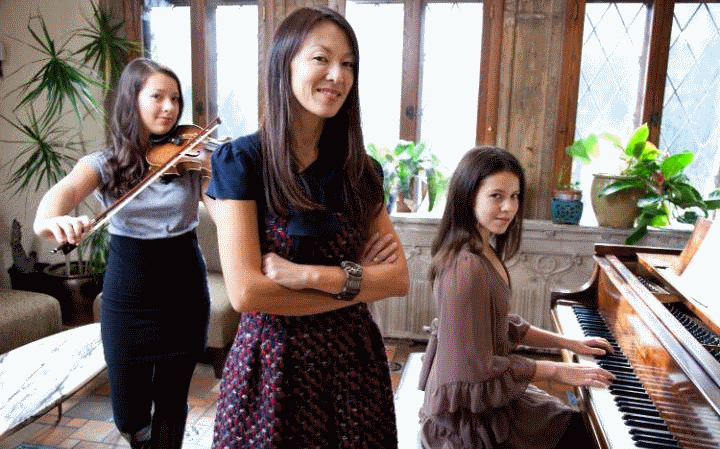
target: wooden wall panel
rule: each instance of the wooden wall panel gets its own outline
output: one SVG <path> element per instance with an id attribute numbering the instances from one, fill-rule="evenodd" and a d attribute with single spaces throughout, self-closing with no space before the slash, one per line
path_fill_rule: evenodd
<path id="1" fill-rule="evenodd" d="M 585 14 L 585 2 L 581 0 L 566 0 L 564 19 L 565 30 L 563 56 L 561 63 L 564 68 L 560 77 L 560 88 L 558 102 L 558 111 L 555 127 L 555 144 L 548 149 L 553 156 L 554 163 L 551 177 L 556 181 L 561 173 L 566 173 L 565 180 L 569 180 L 569 175 L 571 168 L 571 158 L 565 154 L 564 148 L 574 142 L 575 126 L 575 120 L 577 108 L 582 42 Z M 548 186 L 551 190 L 554 185 Z"/>
<path id="2" fill-rule="evenodd" d="M 559 45 L 563 27 L 562 5 L 560 1 L 546 0 L 542 1 L 519 1 L 514 4 L 515 10 L 510 8 L 511 2 L 506 2 L 505 16 L 506 30 L 503 46 L 504 67 L 509 73 L 504 78 L 506 84 L 501 88 L 505 104 L 502 113 L 508 115 L 499 117 L 500 126 L 504 127 L 504 138 L 498 137 L 498 142 L 516 155 L 525 168 L 527 185 L 527 195 L 525 217 L 549 218 L 550 185 L 555 179 L 551 177 L 552 165 L 552 155 L 546 150 L 551 147 L 557 107 L 558 75 L 561 65 L 561 53 Z"/>

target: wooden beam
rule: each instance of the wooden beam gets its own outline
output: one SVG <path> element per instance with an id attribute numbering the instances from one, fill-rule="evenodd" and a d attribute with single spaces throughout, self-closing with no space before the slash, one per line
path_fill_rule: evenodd
<path id="1" fill-rule="evenodd" d="M 502 56 L 502 49 L 504 18 L 504 0 L 486 0 L 483 4 L 483 22 L 481 64 L 480 69 L 476 139 L 476 145 L 486 144 L 491 145 L 497 145 L 497 120 L 499 104 L 499 91 Z"/>
<path id="2" fill-rule="evenodd" d="M 559 86 L 559 102 L 555 133 L 552 170 L 552 182 L 548 184 L 549 195 L 552 196 L 556 181 L 562 173 L 563 182 L 569 182 L 572 165 L 572 158 L 565 153 L 565 148 L 574 141 L 575 125 L 577 110 L 583 32 L 585 16 L 585 0 L 567 0 L 565 8 L 565 33 L 561 75 Z"/>
<path id="3" fill-rule="evenodd" d="M 123 0 L 124 12 L 124 28 L 125 38 L 140 43 L 140 45 L 144 45 L 143 38 L 143 30 L 141 18 L 142 0 Z M 141 55 L 139 54 L 132 54 L 128 56 L 130 60 Z"/>
<path id="4" fill-rule="evenodd" d="M 401 95 L 400 128 L 400 139 L 416 142 L 420 137 L 420 124 L 418 120 L 420 104 L 420 85 L 422 77 L 422 43 L 425 0 L 406 0 L 404 11 L 403 59 L 402 68 Z"/>
<path id="5" fill-rule="evenodd" d="M 649 140 L 657 146 L 659 141 L 667 71 L 675 0 L 654 0 L 650 7 L 649 29 L 646 34 L 648 55 L 645 66 L 645 74 L 642 109 L 641 114 L 643 123 L 647 123 L 649 130 Z"/>

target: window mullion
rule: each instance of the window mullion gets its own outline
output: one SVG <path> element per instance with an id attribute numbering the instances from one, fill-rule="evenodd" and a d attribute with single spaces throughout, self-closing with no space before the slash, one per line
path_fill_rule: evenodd
<path id="1" fill-rule="evenodd" d="M 647 42 L 645 47 L 648 52 L 644 68 L 645 72 L 644 87 L 642 97 L 641 123 L 635 123 L 636 126 L 642 123 L 647 123 L 650 131 L 649 140 L 658 146 L 664 100 L 665 86 L 668 63 L 675 0 L 655 0 L 650 7 L 648 29 L 646 36 Z"/>
<path id="2" fill-rule="evenodd" d="M 404 0 L 404 29 L 401 98 L 400 125 L 400 139 L 411 141 L 418 141 L 420 136 L 419 106 L 420 102 L 420 84 L 422 77 L 422 40 L 425 5 L 425 0 Z"/>
<path id="3" fill-rule="evenodd" d="M 504 0 L 485 0 L 483 8 L 483 24 L 481 62 L 480 70 L 476 140 L 477 145 L 486 144 L 495 145 L 497 141 L 497 125 L 499 102 L 499 89 L 502 58 L 502 45 L 504 25 Z"/>
<path id="4" fill-rule="evenodd" d="M 191 40 L 192 82 L 192 112 L 193 122 L 200 126 L 205 126 L 209 121 L 209 114 L 210 108 L 208 99 L 209 97 L 208 87 L 209 83 L 207 66 L 208 30 L 209 26 L 208 7 L 207 0 L 193 0 L 190 2 Z"/>
<path id="5" fill-rule="evenodd" d="M 585 18 L 585 0 L 568 0 L 565 9 L 565 33 L 559 93 L 559 101 L 555 132 L 555 146 L 553 156 L 552 180 L 557 180 L 562 172 L 564 182 L 569 182 L 572 160 L 563 150 L 574 141 L 577 108 L 583 33 Z M 548 185 L 548 196 L 552 196 L 555 183 L 551 181 Z"/>

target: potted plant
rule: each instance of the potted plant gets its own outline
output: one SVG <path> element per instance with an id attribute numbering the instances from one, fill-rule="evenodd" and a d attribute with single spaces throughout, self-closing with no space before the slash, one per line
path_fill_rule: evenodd
<path id="1" fill-rule="evenodd" d="M 559 224 L 572 224 L 577 225 L 581 218 L 583 210 L 582 193 L 579 181 L 569 182 L 567 180 L 568 174 L 566 170 L 561 170 L 558 179 L 558 185 L 554 192 L 551 202 L 551 212 L 552 222 Z M 584 163 L 590 163 L 593 157 L 597 156 L 598 152 L 598 139 L 596 135 L 592 134 L 585 138 L 577 140 L 565 148 L 565 152 L 573 158 L 580 160 Z"/>
<path id="2" fill-rule="evenodd" d="M 122 23 L 114 23 L 111 13 L 92 3 L 93 16 L 87 20 L 87 27 L 71 31 L 67 40 L 60 42 L 51 36 L 42 16 L 30 17 L 27 27 L 31 40 L 26 42 L 16 37 L 12 39 L 36 51 L 40 55 L 35 60 L 13 72 L 9 76 L 28 70 L 35 74 L 7 95 L 18 95 L 13 117 L 0 117 L 20 134 L 20 140 L 0 140 L 5 143 L 18 145 L 17 157 L 2 168 L 11 171 L 3 187 L 13 191 L 13 195 L 38 191 L 53 185 L 67 173 L 79 156 L 85 153 L 85 141 L 82 135 L 83 117 L 93 117 L 98 121 L 104 116 L 102 105 L 110 85 L 118 76 L 130 54 L 139 50 L 137 44 L 115 35 Z M 106 230 L 94 232 L 75 252 L 76 260 L 72 260 L 66 254 L 65 263 L 37 267 L 49 276 L 50 284 L 57 284 L 52 293 L 60 302 L 66 324 L 79 324 L 92 318 L 92 314 L 83 309 L 82 313 L 69 313 L 73 318 L 68 318 L 65 312 L 80 300 L 90 304 L 100 290 L 104 263 L 107 253 Z M 65 116 L 73 112 L 78 124 L 76 129 L 65 125 Z M 84 45 L 74 52 L 69 49 L 71 41 L 77 38 L 85 39 Z M 101 96 L 96 96 L 91 92 L 101 90 Z M 85 299 L 78 300 L 78 295 Z"/>
<path id="3" fill-rule="evenodd" d="M 441 165 L 439 158 L 433 154 L 425 143 L 417 143 L 405 141 L 401 141 L 391 150 L 386 147 L 379 148 L 373 143 L 368 144 L 368 153 L 382 165 L 384 177 L 384 188 L 389 211 L 394 204 L 397 212 L 417 212 L 426 196 L 428 200 L 428 211 L 432 211 L 437 201 L 438 197 L 447 188 L 447 179 L 440 169 Z"/>
<path id="4" fill-rule="evenodd" d="M 626 244 L 634 244 L 644 237 L 649 226 L 660 228 L 670 224 L 672 219 L 678 222 L 693 224 L 701 211 L 707 218 L 709 210 L 720 208 L 720 190 L 714 191 L 708 199 L 704 199 L 683 172 L 693 161 L 695 155 L 689 151 L 684 151 L 671 155 L 660 151 L 653 143 L 648 141 L 649 131 L 647 124 L 643 124 L 633 132 L 626 145 L 622 145 L 620 139 L 608 134 L 602 135 L 621 151 L 621 157 L 628 166 L 619 174 L 623 176 L 609 182 L 598 190 L 598 198 L 606 198 L 625 192 L 635 192 L 637 199 L 635 203 L 638 211 L 633 232 L 626 238 Z"/>

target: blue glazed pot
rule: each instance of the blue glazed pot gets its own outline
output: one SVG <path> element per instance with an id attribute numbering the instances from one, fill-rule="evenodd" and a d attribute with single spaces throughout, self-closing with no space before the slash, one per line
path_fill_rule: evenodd
<path id="1" fill-rule="evenodd" d="M 579 200 L 566 200 L 557 198 L 553 198 L 551 202 L 551 211 L 552 221 L 557 224 L 570 224 L 577 225 L 581 218 L 583 210 L 583 203 Z"/>

